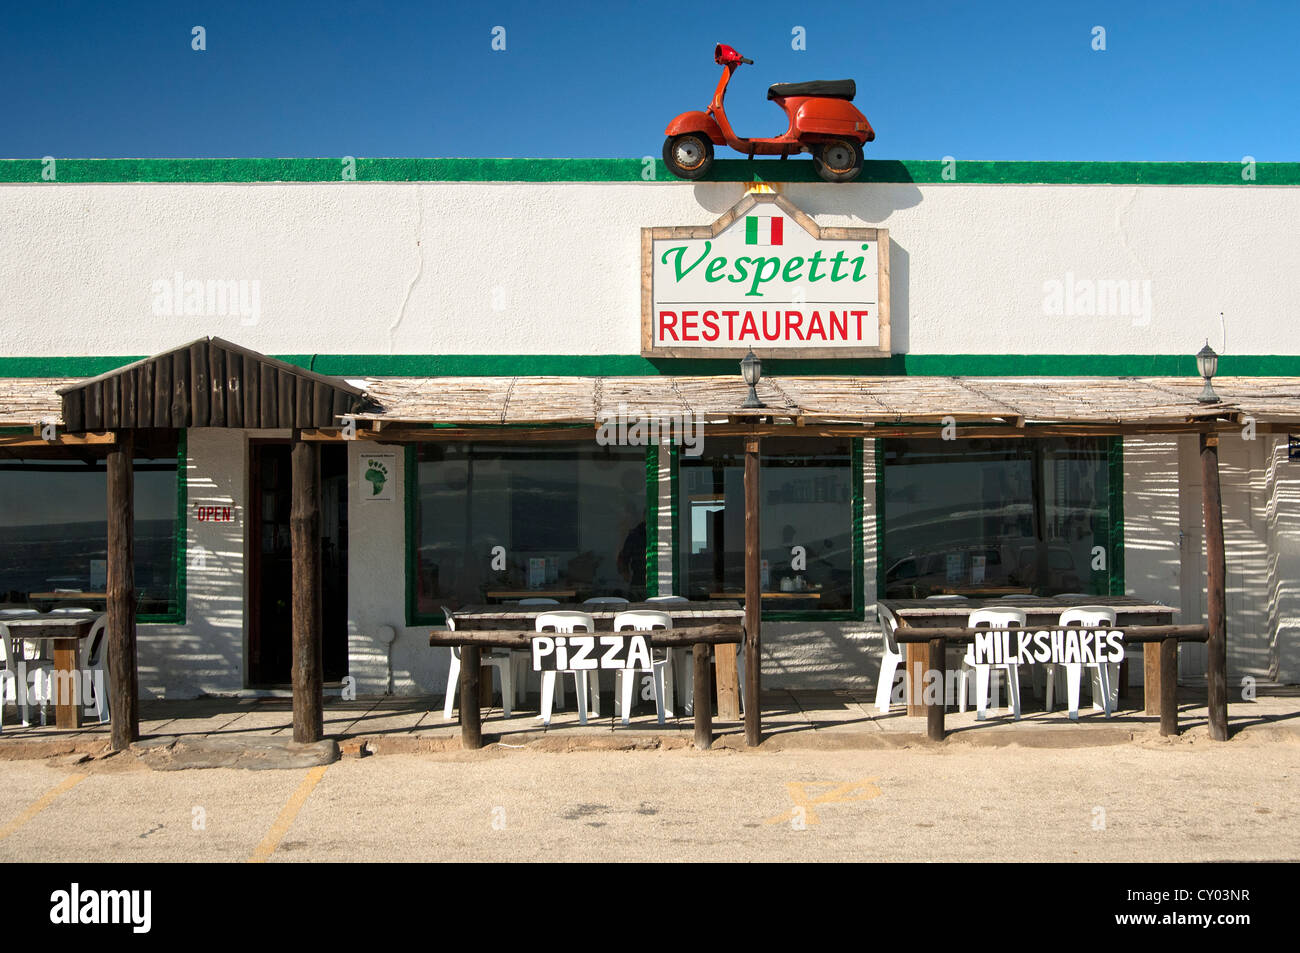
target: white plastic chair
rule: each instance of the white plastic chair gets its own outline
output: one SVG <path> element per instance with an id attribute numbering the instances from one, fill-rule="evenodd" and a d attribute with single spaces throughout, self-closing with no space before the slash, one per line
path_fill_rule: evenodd
<path id="1" fill-rule="evenodd" d="M 629 604 L 629 600 L 623 597 L 611 596 L 601 596 L 585 599 L 583 605 L 624 605 Z"/>
<path id="2" fill-rule="evenodd" d="M 3 724 L 3 681 L 9 681 L 12 686 L 13 696 L 20 711 L 23 726 L 31 725 L 30 706 L 33 699 L 37 702 L 42 725 L 48 724 L 44 700 L 49 691 L 44 690 L 54 663 L 40 658 L 26 659 L 21 637 L 13 635 L 5 623 L 6 619 L 29 617 L 39 614 L 31 610 L 0 610 L 0 655 L 5 665 L 3 677 L 0 681 L 0 730 Z M 36 675 L 35 698 L 30 697 L 29 672 Z"/>
<path id="3" fill-rule="evenodd" d="M 694 692 L 694 645 L 676 650 L 673 654 L 673 663 L 676 673 L 676 683 L 680 688 L 678 695 L 683 713 L 688 716 L 693 714 Z M 745 706 L 745 659 L 743 642 L 735 645 L 739 695 L 743 714 Z M 716 664 L 715 652 L 710 652 L 710 664 Z"/>
<path id="4" fill-rule="evenodd" d="M 1092 694 L 1094 708 L 1103 710 L 1108 719 L 1117 705 L 1119 664 L 1106 662 L 1102 663 L 1059 663 L 1047 665 L 1046 707 L 1049 712 L 1053 709 L 1058 670 L 1064 673 L 1067 684 L 1068 717 L 1077 721 L 1083 667 L 1092 668 Z M 1059 626 L 1083 626 L 1100 629 L 1112 629 L 1117 621 L 1114 608 L 1104 606 L 1081 606 L 1062 611 L 1058 621 Z M 1116 696 L 1112 698 L 1112 685 Z"/>
<path id="5" fill-rule="evenodd" d="M 988 704 L 990 683 L 993 669 L 1005 671 L 1014 720 L 1019 720 L 1021 716 L 1018 663 L 1006 662 L 994 664 L 975 664 L 975 645 L 973 641 L 968 647 L 960 670 L 958 692 L 960 712 L 965 712 L 970 676 L 975 675 L 977 720 L 985 720 Z M 974 628 L 986 626 L 994 630 L 1001 630 L 1025 627 L 1027 615 L 1021 610 L 1010 607 L 992 607 L 972 611 L 968 619 L 967 628 Z"/>
<path id="6" fill-rule="evenodd" d="M 97 714 L 101 723 L 107 723 L 110 719 L 108 692 L 109 671 L 106 662 L 106 634 L 107 614 L 103 613 L 96 620 L 83 644 L 82 669 L 90 673 Z"/>
<path id="7" fill-rule="evenodd" d="M 892 611 L 883 605 L 877 604 L 877 612 L 881 627 L 883 650 L 876 694 L 876 705 L 878 712 L 885 714 L 889 713 L 894 677 L 898 668 L 905 661 L 905 656 L 894 638 L 899 624 Z"/>
<path id="8" fill-rule="evenodd" d="M 580 724 L 587 725 L 589 690 L 592 694 L 592 712 L 599 717 L 599 679 L 598 670 L 580 670 L 566 669 L 561 672 L 553 671 L 543 671 L 541 682 L 541 701 L 542 711 L 539 716 L 546 726 L 550 725 L 558 674 L 572 674 L 574 678 Z M 575 611 L 560 611 L 539 614 L 536 619 L 536 631 L 540 633 L 552 628 L 557 634 L 570 634 L 576 631 L 595 632 L 595 623 L 591 614 Z"/>
<path id="9" fill-rule="evenodd" d="M 521 704 L 527 701 L 527 677 L 532 653 L 528 650 L 511 650 L 511 656 L 514 662 L 514 680 L 516 688 L 517 699 Z M 518 600 L 517 605 L 526 606 L 559 605 L 561 601 L 550 597 L 531 597 Z M 563 694 L 561 690 L 561 702 L 563 702 Z"/>
<path id="10" fill-rule="evenodd" d="M 514 693 L 512 657 L 508 651 L 482 651 L 480 655 L 480 666 L 492 667 L 497 670 L 500 682 L 503 715 L 507 718 L 511 716 Z M 455 701 L 457 696 L 462 665 L 461 647 L 452 645 L 444 707 L 444 720 L 451 720 Z M 444 618 L 449 631 L 456 630 L 453 616 L 447 608 L 443 607 Z"/>
<path id="11" fill-rule="evenodd" d="M 49 660 L 46 654 L 42 643 L 33 641 L 26 641 L 19 639 L 19 648 L 24 658 L 29 661 L 42 659 Z M 13 618 L 29 618 L 39 616 L 40 612 L 33 608 L 9 608 L 0 610 L 0 622 Z"/>
<path id="12" fill-rule="evenodd" d="M 673 673 L 671 653 L 666 650 L 661 658 L 651 656 L 651 669 L 620 669 L 617 673 L 615 690 L 616 706 L 616 717 L 621 716 L 623 725 L 628 725 L 633 701 L 633 692 L 640 679 L 632 676 L 642 671 L 650 671 L 653 676 L 656 709 L 659 724 L 665 724 L 665 714 L 672 716 Z M 667 613 L 650 610 L 634 610 L 617 614 L 614 621 L 614 630 L 652 631 L 656 629 L 673 629 L 672 617 Z"/>

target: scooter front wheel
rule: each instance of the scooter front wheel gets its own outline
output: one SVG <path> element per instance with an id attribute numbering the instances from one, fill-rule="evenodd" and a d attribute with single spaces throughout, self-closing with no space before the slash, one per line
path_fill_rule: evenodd
<path id="1" fill-rule="evenodd" d="M 853 140 L 844 139 L 826 142 L 815 149 L 813 153 L 815 167 L 819 177 L 828 182 L 847 182 L 855 180 L 860 173 L 864 160 L 861 144 Z"/>
<path id="2" fill-rule="evenodd" d="M 663 146 L 663 159 L 670 172 L 679 178 L 691 180 L 702 178 L 710 169 L 714 158 L 713 144 L 706 134 L 699 132 L 690 132 L 668 137 Z"/>

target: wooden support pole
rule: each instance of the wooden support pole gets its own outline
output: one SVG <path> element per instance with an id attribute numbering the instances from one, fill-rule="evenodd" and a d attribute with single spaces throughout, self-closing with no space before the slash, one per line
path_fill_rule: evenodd
<path id="1" fill-rule="evenodd" d="M 106 607 L 107 611 L 106 656 L 109 678 L 109 704 L 111 719 L 111 748 L 116 751 L 123 750 L 139 738 L 138 677 L 136 640 L 134 564 L 133 433 L 124 430 L 109 451 L 107 459 L 107 566 Z"/>
<path id="2" fill-rule="evenodd" d="M 1161 687 L 1160 710 L 1160 735 L 1165 736 L 1173 736 L 1178 734 L 1177 669 L 1177 652 L 1178 640 L 1174 638 L 1166 638 L 1159 645 Z"/>
<path id="3" fill-rule="evenodd" d="M 699 643 L 694 646 L 693 655 L 693 698 L 694 738 L 695 746 L 701 750 L 710 750 L 712 742 L 712 711 L 710 693 L 710 659 L 712 652 L 712 645 L 705 643 Z"/>
<path id="4" fill-rule="evenodd" d="M 746 438 L 744 474 L 745 523 L 745 624 L 746 636 L 744 646 L 746 687 L 745 693 L 746 703 L 744 713 L 746 744 L 757 747 L 761 739 L 761 674 L 760 667 L 761 627 L 761 580 L 759 456 L 760 441 L 757 436 Z"/>
<path id="5" fill-rule="evenodd" d="M 937 689 L 939 693 L 938 703 L 927 705 L 927 724 L 928 736 L 931 741 L 943 741 L 945 737 L 946 681 L 946 662 L 945 639 L 935 637 L 928 642 L 928 666 L 931 678 L 938 678 Z"/>
<path id="6" fill-rule="evenodd" d="M 293 741 L 303 743 L 320 741 L 323 735 L 323 643 L 321 629 L 320 474 L 318 446 L 301 440 L 295 431 L 291 454 L 292 494 L 291 511 L 292 589 L 292 653 Z"/>
<path id="7" fill-rule="evenodd" d="M 1218 741 L 1228 741 L 1226 661 L 1226 567 L 1218 457 L 1218 435 L 1201 433 L 1200 440 L 1205 536 L 1207 563 L 1207 621 L 1209 632 L 1207 655 L 1208 718 L 1211 739 Z"/>
<path id="8" fill-rule="evenodd" d="M 1143 699 L 1144 715 L 1158 715 L 1160 710 L 1160 700 L 1162 695 L 1160 653 L 1160 643 L 1145 643 L 1143 650 Z"/>
<path id="9" fill-rule="evenodd" d="M 534 629 L 491 629 L 477 630 L 469 628 L 476 620 L 460 620 L 455 630 L 437 629 L 429 631 L 428 644 L 432 647 L 473 645 L 482 648 L 505 648 L 531 651 L 531 643 L 540 634 Z M 639 633 L 647 638 L 653 648 L 675 647 L 686 648 L 701 643 L 711 646 L 718 644 L 729 645 L 732 656 L 736 654 L 735 646 L 743 642 L 744 630 L 740 623 L 719 623 L 710 625 L 697 625 Z"/>
<path id="10" fill-rule="evenodd" d="M 480 678 L 481 648 L 476 645 L 464 645 L 461 650 L 460 699 L 460 716 L 462 747 L 469 750 L 476 750 L 482 747 L 480 695 Z"/>

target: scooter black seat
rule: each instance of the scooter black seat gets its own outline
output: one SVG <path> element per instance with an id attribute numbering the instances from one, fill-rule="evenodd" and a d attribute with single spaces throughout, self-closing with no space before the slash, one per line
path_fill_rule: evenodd
<path id="1" fill-rule="evenodd" d="M 853 79 L 833 81 L 812 81 L 808 82 L 775 84 L 769 87 L 768 100 L 801 96 L 834 98 L 852 101 L 856 93 L 856 85 Z"/>

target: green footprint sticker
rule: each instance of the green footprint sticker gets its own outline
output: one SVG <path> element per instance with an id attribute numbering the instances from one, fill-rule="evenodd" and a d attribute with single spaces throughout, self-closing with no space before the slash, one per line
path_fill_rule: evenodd
<path id="1" fill-rule="evenodd" d="M 388 471 L 385 465 L 380 461 L 371 459 L 368 463 L 368 468 L 364 474 L 364 479 L 372 484 L 372 497 L 380 494 L 388 479 Z"/>

